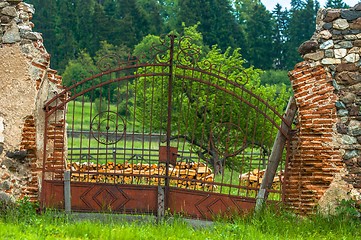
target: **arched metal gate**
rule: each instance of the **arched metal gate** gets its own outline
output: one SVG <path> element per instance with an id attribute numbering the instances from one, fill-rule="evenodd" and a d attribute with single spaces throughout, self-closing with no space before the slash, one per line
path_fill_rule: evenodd
<path id="1" fill-rule="evenodd" d="M 191 217 L 209 219 L 219 214 L 229 214 L 247 211 L 254 207 L 256 197 L 277 131 L 288 140 L 287 132 L 279 126 L 283 123 L 291 125 L 253 89 L 248 88 L 249 79 L 244 71 L 236 66 L 231 67 L 200 60 L 201 51 L 193 47 L 191 39 L 184 37 L 179 39 L 170 36 L 151 48 L 152 56 L 133 58 L 122 61 L 113 56 L 102 59 L 99 65 L 99 72 L 67 88 L 46 103 L 42 192 L 42 204 L 46 207 L 64 208 L 64 171 L 71 171 L 71 208 L 75 211 L 108 211 L 127 213 L 146 213 L 162 215 L 165 210 Z M 268 189 L 270 200 L 281 201 L 285 165 L 287 161 L 287 143 L 272 188 Z"/>

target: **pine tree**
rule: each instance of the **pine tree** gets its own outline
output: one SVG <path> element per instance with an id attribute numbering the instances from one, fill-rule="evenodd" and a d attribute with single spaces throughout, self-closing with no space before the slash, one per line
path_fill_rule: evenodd
<path id="1" fill-rule="evenodd" d="M 249 62 L 252 65 L 258 68 L 264 69 L 268 69 L 272 68 L 273 59 L 274 53 L 272 46 L 272 39 L 273 31 L 272 33 L 273 26 L 271 13 L 268 11 L 262 3 L 256 3 L 253 8 L 249 15 L 249 19 L 246 26 L 247 42 L 247 54 L 245 57 Z"/>
<path id="2" fill-rule="evenodd" d="M 116 45 L 120 45 L 124 44 L 128 47 L 133 48 L 142 38 L 148 34 L 149 25 L 147 21 L 147 17 L 137 7 L 136 0 L 104 0 L 104 8 L 106 15 L 110 18 L 111 22 L 111 26 L 107 26 L 112 30 L 106 38 L 111 44 Z"/>
<path id="3" fill-rule="evenodd" d="M 56 49 L 52 54 L 52 59 L 55 63 L 56 69 L 62 72 L 70 59 L 75 59 L 77 54 L 79 51 L 78 45 L 75 38 L 74 33 L 76 30 L 76 24 L 73 23 L 76 22 L 76 13 L 74 12 L 75 4 L 73 1 L 57 1 L 58 16 L 56 19 L 55 38 L 55 42 L 54 42 Z"/>
<path id="4" fill-rule="evenodd" d="M 287 69 L 292 69 L 296 63 L 302 60 L 298 53 L 298 48 L 304 41 L 309 40 L 315 31 L 316 19 L 318 4 L 312 0 L 302 1 L 304 0 L 291 0 L 290 20 L 288 28 L 287 33 L 288 38 L 286 44 L 287 52 L 286 50 L 287 64 Z"/>
<path id="5" fill-rule="evenodd" d="M 325 8 L 349 8 L 349 6 L 342 1 L 344 0 L 328 0 L 325 6 Z"/>
<path id="6" fill-rule="evenodd" d="M 285 46 L 286 41 L 287 43 L 287 32 L 289 21 L 288 11 L 286 10 L 282 10 L 282 6 L 279 4 L 277 4 L 274 9 L 272 13 L 273 18 L 274 22 L 273 41 L 274 58 L 273 59 L 274 68 L 279 69 L 286 69 L 286 65 L 287 59 L 285 55 L 286 51 Z"/>
<path id="7" fill-rule="evenodd" d="M 137 0 L 136 2 L 136 6 L 141 15 L 145 16 L 147 23 L 149 27 L 147 34 L 151 34 L 158 35 L 162 33 L 163 33 L 164 25 L 161 15 L 161 7 L 160 3 L 156 0 Z"/>
<path id="8" fill-rule="evenodd" d="M 227 47 L 244 47 L 244 37 L 233 13 L 234 13 L 232 6 L 229 0 L 205 0 L 199 1 L 189 0 L 179 1 L 179 13 L 177 17 L 178 25 L 179 29 L 183 21 L 187 27 L 199 23 L 200 24 L 198 29 L 203 33 L 205 43 L 209 46 L 216 44 L 224 51 Z"/>
<path id="9" fill-rule="evenodd" d="M 87 49 L 91 55 L 95 53 L 97 49 L 98 45 L 98 40 L 93 31 L 94 29 L 94 24 L 95 4 L 96 4 L 95 0 L 76 0 L 75 8 L 76 16 L 76 22 L 73 23 L 76 25 L 76 30 L 74 33 L 76 40 L 80 49 Z"/>
<path id="10" fill-rule="evenodd" d="M 56 19 L 59 18 L 56 4 L 56 0 L 28 0 L 27 2 L 34 5 L 36 11 L 32 21 L 35 24 L 34 31 L 41 32 L 44 40 L 44 44 L 48 52 L 53 56 L 56 51 L 56 38 L 55 34 L 56 30 Z M 52 59 L 51 64 L 53 68 L 57 68 L 56 61 L 55 59 Z M 47 6 L 45 8 L 40 6 Z"/>

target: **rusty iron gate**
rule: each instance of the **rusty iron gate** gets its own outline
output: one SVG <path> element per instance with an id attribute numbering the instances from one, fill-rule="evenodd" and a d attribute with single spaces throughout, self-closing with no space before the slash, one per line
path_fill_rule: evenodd
<path id="1" fill-rule="evenodd" d="M 76 211 L 104 211 L 162 215 L 166 211 L 196 218 L 211 219 L 215 216 L 246 212 L 254 208 L 258 191 L 261 183 L 275 137 L 278 133 L 288 139 L 288 132 L 280 127 L 282 123 L 291 126 L 288 122 L 253 89 L 249 87 L 250 78 L 242 68 L 201 60 L 202 51 L 194 46 L 191 38 L 170 35 L 153 46 L 146 55 L 121 59 L 115 56 L 107 56 L 99 61 L 98 71 L 58 93 L 45 104 L 45 117 L 43 171 L 41 202 L 44 207 L 64 208 L 64 171 L 70 171 L 71 210 Z M 269 201 L 282 202 L 288 145 L 288 140 L 272 186 L 267 191 Z"/>

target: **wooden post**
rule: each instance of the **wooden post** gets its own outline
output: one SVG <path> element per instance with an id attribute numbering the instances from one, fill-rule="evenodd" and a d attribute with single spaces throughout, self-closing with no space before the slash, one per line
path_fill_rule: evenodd
<path id="1" fill-rule="evenodd" d="M 257 195 L 255 211 L 257 212 L 261 210 L 264 203 L 267 199 L 268 195 L 267 189 L 270 189 L 272 186 L 274 178 L 276 174 L 279 163 L 282 158 L 282 154 L 285 146 L 286 140 L 286 136 L 279 130 L 275 139 L 270 158 L 258 193 Z M 294 97 L 291 97 L 289 100 L 284 117 L 287 122 L 292 123 L 296 113 L 297 109 L 296 103 Z M 282 122 L 281 127 L 282 131 L 288 133 L 291 129 L 285 124 L 287 123 Z"/>
<path id="2" fill-rule="evenodd" d="M 64 197 L 65 209 L 65 213 L 70 214 L 71 212 L 71 196 L 70 179 L 70 171 L 68 170 L 67 169 L 64 173 Z"/>
<path id="3" fill-rule="evenodd" d="M 164 190 L 162 186 L 158 186 L 158 208 L 157 221 L 159 222 L 164 218 L 165 212 L 165 194 Z"/>

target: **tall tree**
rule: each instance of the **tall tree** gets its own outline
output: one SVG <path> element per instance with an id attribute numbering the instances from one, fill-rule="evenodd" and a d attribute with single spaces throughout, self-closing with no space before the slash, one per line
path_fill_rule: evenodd
<path id="1" fill-rule="evenodd" d="M 234 48 L 239 47 L 244 48 L 244 36 L 236 19 L 233 13 L 234 13 L 230 0 L 205 0 L 201 1 L 185 0 L 183 1 L 179 1 L 179 13 L 177 19 L 179 29 L 181 26 L 182 21 L 188 26 L 196 24 L 200 21 L 199 29 L 203 34 L 206 45 L 211 46 L 217 44 L 223 51 L 229 46 Z"/>
<path id="2" fill-rule="evenodd" d="M 328 0 L 325 6 L 327 8 L 349 8 L 349 7 L 345 2 L 344 4 L 343 0 Z"/>
<path id="3" fill-rule="evenodd" d="M 105 13 L 110 17 L 111 21 L 111 26 L 107 26 L 112 30 L 107 37 L 107 40 L 112 44 L 116 45 L 120 45 L 124 44 L 128 47 L 133 48 L 143 37 L 147 35 L 149 27 L 146 16 L 140 10 L 137 6 L 137 0 L 104 0 L 104 5 Z"/>
<path id="4" fill-rule="evenodd" d="M 83 49 L 87 49 L 91 55 L 95 53 L 97 49 L 98 45 L 97 40 L 98 40 L 95 36 L 93 31 L 94 29 L 94 19 L 93 17 L 95 12 L 95 8 L 96 0 L 76 0 L 75 8 L 76 16 L 76 22 L 74 22 L 76 29 L 74 33 L 76 40 L 78 43 L 79 48 Z"/>
<path id="5" fill-rule="evenodd" d="M 54 65 L 56 65 L 58 70 L 61 72 L 64 70 L 66 65 L 70 59 L 74 59 L 79 51 L 78 45 L 76 41 L 74 33 L 76 30 L 76 14 L 74 11 L 75 5 L 75 1 L 57 1 L 57 5 L 58 13 L 56 20 L 55 37 L 55 46 L 56 48 L 52 54 L 53 56 L 52 61 L 55 61 Z"/>
<path id="6" fill-rule="evenodd" d="M 93 30 L 92 28 L 93 35 L 92 33 L 93 48 L 89 49 L 90 53 L 93 55 L 95 54 L 94 50 L 96 51 L 101 47 L 99 42 L 107 40 L 108 36 L 111 36 L 110 31 L 111 33 L 111 29 L 108 27 L 112 25 L 112 23 L 111 18 L 107 16 L 105 12 L 104 7 L 100 2 L 99 0 L 98 0 L 99 2 L 96 2 L 94 6 L 94 12 L 92 18 L 93 23 L 92 26 Z"/>
<path id="7" fill-rule="evenodd" d="M 59 18 L 57 9 L 56 0 L 28 0 L 27 2 L 34 5 L 36 11 L 33 19 L 32 20 L 35 26 L 34 30 L 43 34 L 44 44 L 48 52 L 52 55 L 56 50 L 56 41 L 57 43 L 56 37 L 57 19 Z M 53 68 L 57 65 L 55 63 L 56 59 L 52 59 L 51 63 Z M 47 6 L 42 8 L 37 6 Z"/>
<path id="8" fill-rule="evenodd" d="M 277 4 L 274 9 L 272 13 L 273 18 L 274 20 L 273 43 L 274 56 L 273 60 L 274 68 L 279 69 L 286 69 L 286 67 L 287 59 L 285 55 L 286 51 L 285 44 L 287 41 L 287 37 L 286 32 L 288 28 L 289 20 L 288 11 L 286 10 L 282 10 L 282 6 L 279 4 Z"/>
<path id="9" fill-rule="evenodd" d="M 149 34 L 153 34 L 157 35 L 161 34 L 164 28 L 164 24 L 161 15 L 161 9 L 162 7 L 158 0 L 137 0 L 136 5 L 137 8 L 140 13 L 146 17 L 147 25 L 148 23 L 149 28 L 147 32 Z"/>
<path id="10" fill-rule="evenodd" d="M 264 69 L 268 69 L 272 68 L 274 52 L 272 46 L 272 32 L 273 26 L 272 17 L 271 13 L 267 10 L 263 4 L 259 2 L 254 5 L 251 12 L 249 14 L 249 19 L 246 24 L 247 48 L 247 54 L 245 57 L 249 62 L 252 65 L 258 68 Z"/>
<path id="11" fill-rule="evenodd" d="M 158 0 L 159 3 L 161 7 L 160 11 L 160 15 L 164 24 L 165 30 L 165 31 L 169 31 L 168 32 L 172 30 L 177 29 L 177 25 L 178 21 L 177 22 L 177 17 L 179 13 L 179 0 Z"/>
<path id="12" fill-rule="evenodd" d="M 305 41 L 310 39 L 314 32 L 316 23 L 316 18 L 317 12 L 319 5 L 317 1 L 311 0 L 292 0 L 291 3 L 290 16 L 290 20 L 287 33 L 288 37 L 286 44 L 287 52 L 286 51 L 287 61 L 287 68 L 291 70 L 294 66 L 294 64 L 302 60 L 297 51 L 298 47 Z"/>

